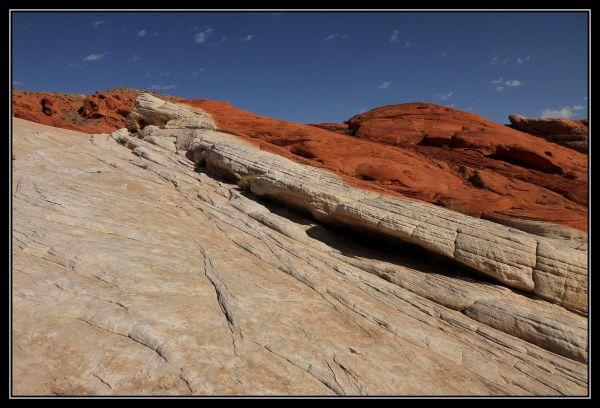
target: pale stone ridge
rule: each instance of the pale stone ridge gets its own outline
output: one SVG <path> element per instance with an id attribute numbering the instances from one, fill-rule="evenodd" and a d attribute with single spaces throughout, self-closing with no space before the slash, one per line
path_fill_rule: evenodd
<path id="1" fill-rule="evenodd" d="M 465 263 L 484 264 L 488 271 L 509 280 L 528 267 L 536 289 L 555 278 L 559 283 L 546 286 L 544 297 L 570 299 L 580 288 L 581 264 L 569 259 L 582 251 L 552 247 L 554 242 L 414 201 L 380 196 L 345 185 L 334 175 L 263 152 L 236 137 L 209 129 L 171 128 L 173 118 L 143 137 L 174 137 L 175 152 L 121 130 L 110 135 L 88 135 L 13 119 L 13 394 L 26 395 L 582 395 L 588 393 L 586 318 L 555 304 L 531 298 L 502 284 L 486 281 L 451 261 L 458 246 Z M 210 176 L 211 171 L 236 179 L 247 175 L 251 191 L 309 212 L 321 222 L 362 228 L 411 242 L 440 256 L 415 255 L 415 247 L 398 243 L 392 251 L 369 248 L 294 211 L 241 191 L 238 187 Z"/>

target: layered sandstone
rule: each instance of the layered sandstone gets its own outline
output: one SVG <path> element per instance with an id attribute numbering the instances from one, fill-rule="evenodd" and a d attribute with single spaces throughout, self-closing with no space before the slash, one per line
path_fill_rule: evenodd
<path id="1" fill-rule="evenodd" d="M 589 131 L 587 119 L 583 120 L 574 120 L 563 118 L 530 118 L 517 114 L 509 115 L 510 127 L 536 136 L 540 136 L 549 141 L 568 147 L 586 154 L 588 153 L 588 143 Z"/>
<path id="2" fill-rule="evenodd" d="M 324 124 L 311 126 L 255 115 L 224 102 L 205 100 L 189 100 L 182 103 L 200 108 L 212 115 L 218 130 L 245 138 L 262 149 L 302 163 L 332 171 L 353 186 L 394 196 L 408 197 L 431 203 L 465 214 L 501 222 L 514 227 L 536 232 L 549 237 L 563 236 L 576 237 L 569 245 L 586 245 L 587 219 L 587 157 L 574 151 L 492 122 L 473 114 L 437 105 L 420 103 L 384 106 L 351 118 L 347 124 Z M 44 115 L 40 101 L 45 95 L 18 91 L 13 92 L 13 111 L 16 116 L 55 126 L 81 130 L 88 133 L 113 131 L 125 125 L 125 116 L 133 105 L 132 101 L 141 91 L 129 88 L 119 88 L 89 96 L 67 96 L 51 99 L 51 115 Z M 118 97 L 127 102 L 122 105 L 112 103 Z M 161 95 L 162 99 L 175 101 L 179 98 Z"/>

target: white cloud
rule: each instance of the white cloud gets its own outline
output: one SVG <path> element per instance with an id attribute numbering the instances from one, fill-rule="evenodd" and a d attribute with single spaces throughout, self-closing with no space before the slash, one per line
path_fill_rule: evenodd
<path id="1" fill-rule="evenodd" d="M 521 65 L 525 63 L 526 62 L 530 61 L 531 57 L 530 55 L 527 55 L 524 59 L 520 58 L 519 57 L 516 61 L 518 65 Z"/>
<path id="2" fill-rule="evenodd" d="M 76 63 L 71 62 L 67 64 L 67 67 L 74 68 L 80 68 L 81 66 L 80 64 L 76 64 Z"/>
<path id="3" fill-rule="evenodd" d="M 151 89 L 156 90 L 167 90 L 176 88 L 176 85 L 164 85 L 164 86 L 156 84 L 153 84 L 151 87 Z"/>
<path id="4" fill-rule="evenodd" d="M 207 29 L 196 34 L 194 37 L 195 42 L 199 44 L 202 43 L 206 42 L 209 36 L 213 34 L 214 30 L 211 28 L 207 28 Z"/>
<path id="5" fill-rule="evenodd" d="M 492 79 L 491 84 L 496 85 L 498 85 L 502 83 L 503 82 L 503 78 L 502 77 L 496 80 L 493 80 Z"/>
<path id="6" fill-rule="evenodd" d="M 399 41 L 399 34 L 400 34 L 398 30 L 394 30 L 390 38 L 389 37 L 389 42 L 391 43 L 395 43 Z"/>
<path id="7" fill-rule="evenodd" d="M 222 37 L 220 42 L 222 43 L 228 40 L 228 38 L 229 37 L 225 36 L 223 37 Z"/>
<path id="8" fill-rule="evenodd" d="M 510 60 L 508 57 L 506 58 L 504 58 L 502 62 L 502 64 L 505 64 L 509 62 Z"/>
<path id="9" fill-rule="evenodd" d="M 105 57 L 107 53 L 105 52 L 106 53 L 95 54 L 91 54 L 83 58 L 82 61 L 87 62 L 96 61 L 101 59 Z"/>
<path id="10" fill-rule="evenodd" d="M 385 89 L 389 88 L 392 82 L 390 81 L 384 81 L 384 82 L 378 85 L 377 88 L 380 89 Z"/>
<path id="11" fill-rule="evenodd" d="M 523 85 L 525 83 L 522 81 L 518 80 L 514 79 L 516 80 L 507 80 L 505 83 L 506 86 L 513 87 L 518 87 Z"/>
<path id="12" fill-rule="evenodd" d="M 504 86 L 499 86 L 494 89 L 498 92 L 502 92 L 504 90 Z"/>
<path id="13" fill-rule="evenodd" d="M 565 118 L 569 119 L 578 114 L 586 108 L 582 105 L 575 105 L 573 106 L 565 106 L 561 108 L 557 109 L 546 109 L 541 112 L 541 116 L 544 118 Z"/>
<path id="14" fill-rule="evenodd" d="M 325 42 L 335 39 L 347 39 L 348 37 L 348 35 L 346 34 L 332 33 L 325 37 L 324 41 L 327 41 Z"/>
<path id="15" fill-rule="evenodd" d="M 252 35 L 254 34 L 248 34 L 248 35 L 242 38 L 240 38 L 240 41 L 247 42 L 252 40 L 254 36 Z"/>
<path id="16" fill-rule="evenodd" d="M 139 37 L 143 37 L 147 35 L 147 31 L 145 30 L 141 30 L 137 32 L 137 36 Z"/>
<path id="17" fill-rule="evenodd" d="M 448 55 L 444 52 L 445 53 L 441 53 L 440 56 L 442 58 L 448 57 L 446 56 Z"/>
<path id="18" fill-rule="evenodd" d="M 499 59 L 499 57 L 498 56 L 494 56 L 488 65 L 494 65 L 498 63 Z"/>
<path id="19" fill-rule="evenodd" d="M 19 86 L 23 85 L 23 82 L 17 81 L 12 81 L 12 85 L 15 86 Z"/>
<path id="20" fill-rule="evenodd" d="M 137 62 L 141 60 L 141 57 L 137 54 L 133 54 L 133 55 L 130 59 L 131 62 Z"/>
<path id="21" fill-rule="evenodd" d="M 453 91 L 451 91 L 447 93 L 438 93 L 434 96 L 437 96 L 435 97 L 441 100 L 446 100 L 453 96 Z"/>
<path id="22" fill-rule="evenodd" d="M 199 70 L 193 72 L 192 74 L 192 78 L 194 79 L 198 79 L 198 78 L 203 71 L 204 73 L 204 68 L 200 68 Z"/>
<path id="23" fill-rule="evenodd" d="M 412 46 L 412 45 L 408 40 L 404 40 L 405 47 L 407 47 L 407 48 Z"/>
<path id="24" fill-rule="evenodd" d="M 93 28 L 96 28 L 101 25 L 105 23 L 104 21 L 94 21 L 92 24 Z"/>

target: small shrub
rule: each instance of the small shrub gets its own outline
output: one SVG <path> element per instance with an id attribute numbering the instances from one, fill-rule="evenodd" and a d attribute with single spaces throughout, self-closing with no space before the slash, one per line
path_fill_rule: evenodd
<path id="1" fill-rule="evenodd" d="M 258 138 L 258 134 L 256 133 L 250 133 L 248 136 L 248 137 L 253 138 Z"/>
<path id="2" fill-rule="evenodd" d="M 444 150 L 445 150 L 449 151 L 450 149 L 450 147 L 446 144 L 445 144 L 440 147 Z"/>
<path id="3" fill-rule="evenodd" d="M 348 128 L 344 130 L 344 133 L 351 136 L 355 136 L 356 129 L 354 129 Z"/>
<path id="4" fill-rule="evenodd" d="M 251 182 L 259 176 L 259 174 L 252 174 L 241 177 L 237 182 L 237 186 L 241 188 L 243 190 L 248 191 L 250 190 Z"/>

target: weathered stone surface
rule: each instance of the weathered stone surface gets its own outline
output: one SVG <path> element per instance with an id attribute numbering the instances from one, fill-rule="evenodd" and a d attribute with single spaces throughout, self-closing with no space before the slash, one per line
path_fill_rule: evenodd
<path id="1" fill-rule="evenodd" d="M 148 94 L 142 94 L 136 98 L 133 109 L 125 121 L 125 127 L 132 131 L 137 131 L 148 125 L 152 125 L 169 128 L 215 129 L 215 125 L 211 117 L 203 111 L 186 109 L 176 104 L 168 102 Z"/>
<path id="2" fill-rule="evenodd" d="M 15 119 L 13 123 L 13 337 L 13 393 L 20 395 L 160 394 L 445 395 L 585 395 L 588 389 L 584 318 L 546 301 L 534 300 L 501 285 L 490 282 L 440 256 L 425 256 L 414 247 L 392 243 L 389 248 L 361 244 L 347 234 L 340 234 L 283 207 L 265 202 L 207 174 L 190 160 L 121 131 L 112 135 L 86 135 Z M 264 172 L 249 182 L 253 191 L 271 193 L 277 188 L 304 207 L 312 202 L 315 216 L 336 220 L 336 210 L 377 218 L 382 210 L 393 209 L 380 228 L 406 235 L 413 230 L 413 241 L 438 240 L 438 252 L 447 255 L 449 237 L 465 234 L 465 248 L 489 248 L 485 256 L 496 257 L 510 245 L 529 255 L 530 235 L 523 233 L 509 243 L 501 231 L 493 234 L 496 247 L 476 241 L 485 238 L 469 230 L 458 213 L 442 212 L 437 207 L 363 193 L 358 197 L 348 197 L 356 192 L 329 173 L 305 166 L 280 165 L 282 158 L 252 149 L 230 135 L 198 128 L 190 144 L 212 170 L 227 169 L 229 176 Z M 423 208 L 428 212 L 418 219 L 408 217 Z M 307 181 L 292 186 L 285 179 Z M 498 322 L 488 323 L 490 316 L 498 316 Z M 426 227 L 438 223 L 437 231 Z M 479 220 L 486 228 L 493 223 Z M 513 319 L 523 326 L 508 324 Z"/>
<path id="3" fill-rule="evenodd" d="M 443 106 L 425 103 L 409 103 L 379 107 L 349 119 L 350 127 L 341 132 L 335 131 L 335 126 L 310 126 L 254 114 L 232 106 L 226 102 L 198 99 L 179 102 L 208 112 L 222 131 L 243 137 L 262 149 L 302 163 L 331 171 L 353 186 L 390 195 L 414 198 L 472 216 L 493 215 L 558 224 L 587 232 L 587 158 L 582 154 L 488 120 L 478 115 Z"/>
<path id="4" fill-rule="evenodd" d="M 210 170 L 233 179 L 245 177 L 252 192 L 258 195 L 268 197 L 311 213 L 317 220 L 402 240 L 453 259 L 512 287 L 536 293 L 569 308 L 587 312 L 587 275 L 585 269 L 587 253 L 579 251 L 563 251 L 549 264 L 544 256 L 538 254 L 538 245 L 545 245 L 546 240 L 524 232 L 416 201 L 385 196 L 350 186 L 330 172 L 299 164 L 277 155 L 262 151 L 244 141 L 228 136 L 228 142 L 221 138 L 222 132 L 203 131 L 204 122 L 200 122 L 195 136 L 203 134 L 191 148 L 196 162 L 201 156 Z M 179 131 L 188 141 L 191 120 L 178 118 L 194 118 L 203 111 L 184 108 L 143 94 L 131 114 L 140 122 L 151 123 L 156 111 L 178 112 L 164 125 L 176 139 Z M 140 133 L 145 139 L 155 134 L 165 135 L 154 126 Z"/>
<path id="5" fill-rule="evenodd" d="M 588 141 L 589 129 L 587 120 L 574 120 L 563 118 L 530 118 L 517 114 L 509 115 L 510 125 L 513 128 L 533 135 L 540 136 L 547 140 L 573 149 L 583 153 L 588 154 Z"/>

